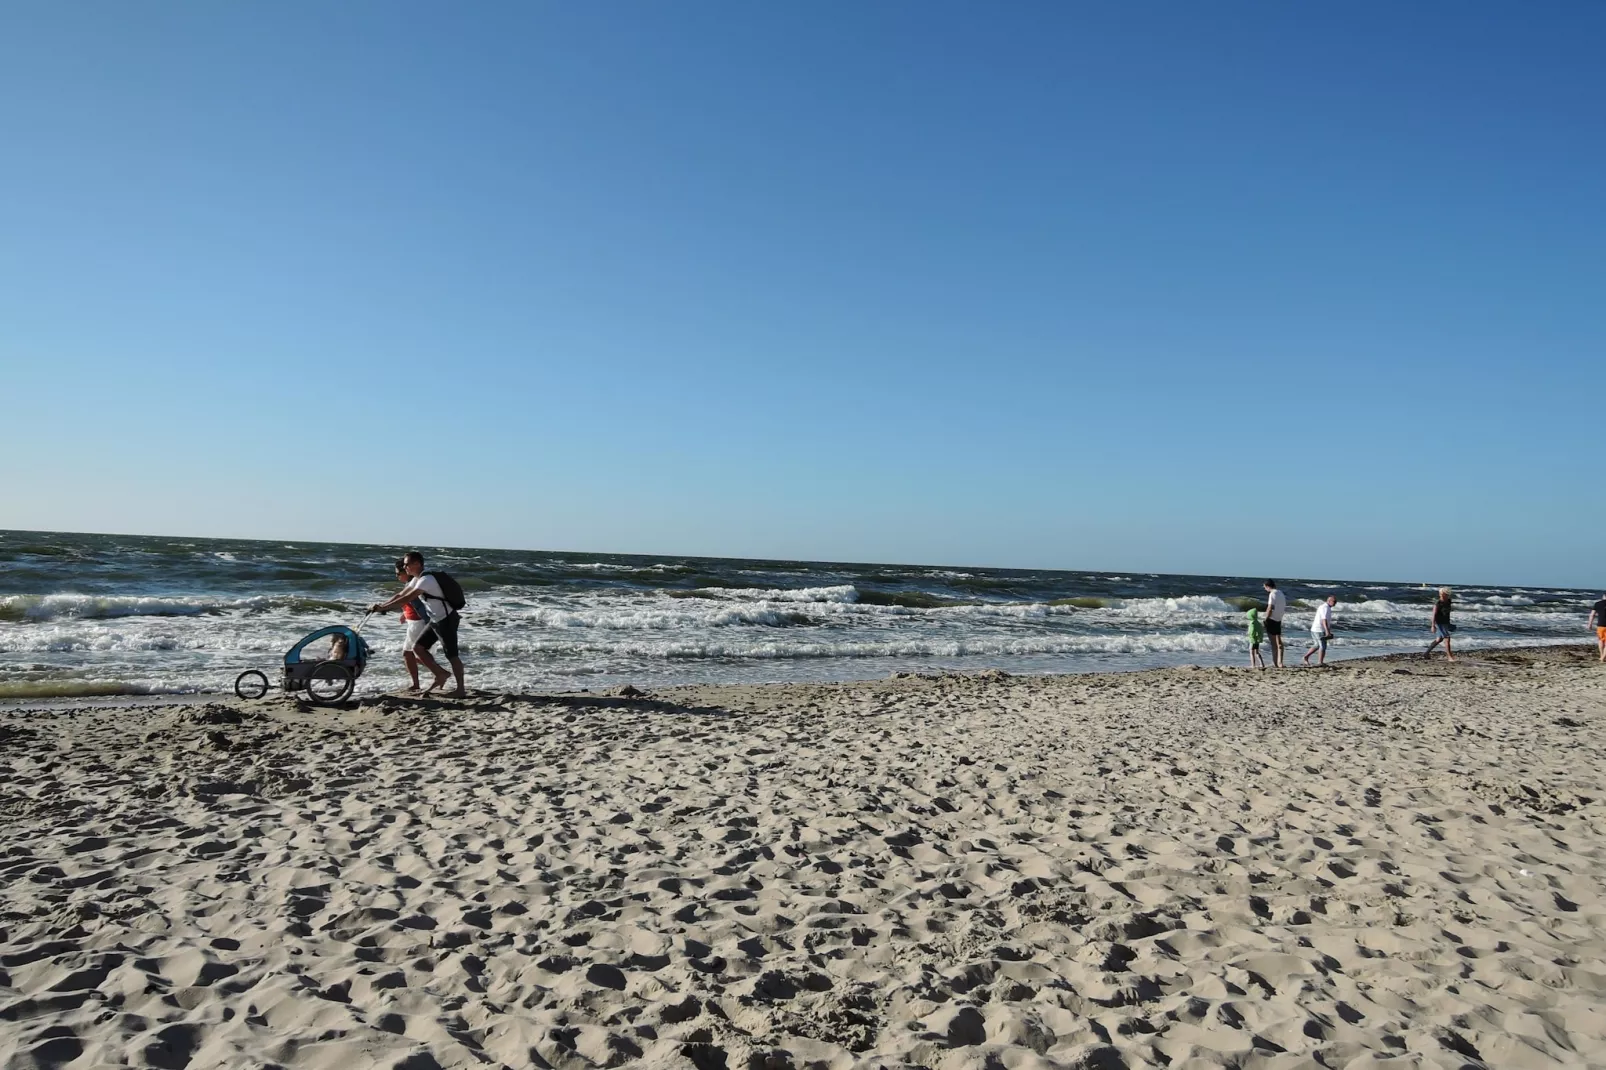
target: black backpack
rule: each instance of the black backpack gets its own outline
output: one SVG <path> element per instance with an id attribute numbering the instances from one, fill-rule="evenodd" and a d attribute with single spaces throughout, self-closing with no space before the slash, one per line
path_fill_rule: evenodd
<path id="1" fill-rule="evenodd" d="M 466 600 L 462 587 L 450 574 L 442 571 L 427 573 L 434 577 L 439 585 L 446 603 L 453 610 L 462 610 L 466 605 Z"/>

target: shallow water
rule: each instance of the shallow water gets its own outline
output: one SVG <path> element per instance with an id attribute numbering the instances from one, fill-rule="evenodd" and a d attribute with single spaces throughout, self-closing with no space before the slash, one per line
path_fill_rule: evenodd
<path id="1" fill-rule="evenodd" d="M 468 591 L 461 636 L 472 687 L 514 690 L 680 683 L 874 678 L 893 672 L 996 667 L 1013 672 L 1061 672 L 1246 661 L 1242 599 L 1261 601 L 1261 578 L 1246 578 L 636 556 L 422 547 L 432 566 L 451 571 Z M 363 607 L 396 590 L 390 565 L 403 547 L 0 531 L 0 697 L 92 692 L 226 690 L 243 668 L 275 670 L 286 648 L 316 627 L 360 621 Z M 1294 659 L 1303 652 L 1311 611 L 1299 605 L 1337 594 L 1333 658 L 1395 652 L 1424 646 L 1434 590 L 1421 584 L 1279 580 L 1292 603 L 1286 632 Z M 1561 588 L 1458 588 L 1456 641 L 1470 648 L 1589 640 L 1584 624 L 1595 593 Z M 379 650 L 359 689 L 388 689 L 401 681 L 399 619 L 370 620 L 364 632 Z"/>

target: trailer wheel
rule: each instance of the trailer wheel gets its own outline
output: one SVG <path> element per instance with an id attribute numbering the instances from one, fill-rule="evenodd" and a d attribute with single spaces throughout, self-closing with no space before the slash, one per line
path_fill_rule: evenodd
<path id="1" fill-rule="evenodd" d="M 328 661 L 315 666 L 306 679 L 306 689 L 310 700 L 315 703 L 328 705 L 341 702 L 350 695 L 354 688 L 355 678 L 351 670 L 338 662 Z"/>
<path id="2" fill-rule="evenodd" d="M 234 684 L 234 690 L 238 697 L 249 700 L 259 699 L 266 694 L 269 686 L 267 678 L 263 672 L 256 670 L 247 670 L 238 676 Z"/>

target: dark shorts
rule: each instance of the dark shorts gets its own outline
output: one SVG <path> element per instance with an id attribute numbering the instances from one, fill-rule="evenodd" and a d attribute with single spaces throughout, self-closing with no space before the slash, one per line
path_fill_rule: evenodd
<path id="1" fill-rule="evenodd" d="M 1267 620 L 1264 622 L 1266 631 L 1268 637 L 1280 637 L 1282 633 L 1282 621 Z"/>
<path id="2" fill-rule="evenodd" d="M 439 638 L 443 655 L 449 660 L 458 658 L 458 637 L 459 615 L 454 611 L 444 619 L 432 622 L 419 638 L 415 646 L 417 650 L 428 650 Z"/>

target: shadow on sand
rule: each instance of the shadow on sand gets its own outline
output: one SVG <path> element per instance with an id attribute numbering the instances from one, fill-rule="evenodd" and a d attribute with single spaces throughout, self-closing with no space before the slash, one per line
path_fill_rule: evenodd
<path id="1" fill-rule="evenodd" d="M 465 713 L 508 713 L 519 707 L 571 710 L 622 710 L 655 715 L 684 716 L 729 719 L 743 715 L 721 707 L 683 704 L 656 699 L 644 694 L 628 696 L 565 693 L 549 694 L 525 693 L 471 693 L 462 699 L 420 694 L 391 693 L 375 696 L 366 696 L 334 706 L 315 706 L 299 703 L 306 710 L 356 710 L 369 709 L 387 713 L 414 712 Z"/>

